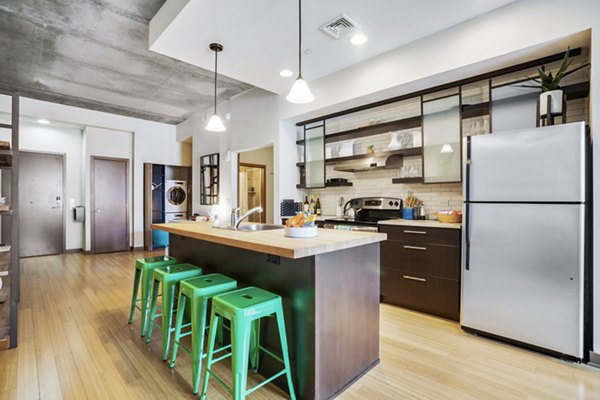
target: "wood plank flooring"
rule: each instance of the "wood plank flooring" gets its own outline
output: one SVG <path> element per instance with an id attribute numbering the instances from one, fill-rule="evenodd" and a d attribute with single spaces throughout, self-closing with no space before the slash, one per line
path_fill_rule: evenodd
<path id="1" fill-rule="evenodd" d="M 149 346 L 139 336 L 139 318 L 131 325 L 127 325 L 134 259 L 151 253 L 128 252 L 90 256 L 74 254 L 22 259 L 22 295 L 20 307 L 19 345 L 17 349 L 0 352 L 0 399 L 193 399 L 190 389 L 191 366 L 188 355 L 181 354 L 173 371 L 161 360 L 159 330 Z M 456 323 L 382 304 L 381 311 L 381 363 L 338 397 L 347 400 L 398 399 L 600 399 L 600 369 L 570 363 L 462 332 Z M 271 384 L 250 395 L 250 399 L 286 399 L 285 394 Z M 211 400 L 228 398 L 223 388 L 213 380 L 208 394 Z M 222 364 L 219 375 L 228 376 L 228 364 Z M 251 377 L 252 384 L 260 381 L 261 377 Z"/>

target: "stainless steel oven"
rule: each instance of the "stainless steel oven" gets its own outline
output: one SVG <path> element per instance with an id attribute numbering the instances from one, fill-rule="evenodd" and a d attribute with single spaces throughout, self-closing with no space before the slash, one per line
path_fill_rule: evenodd
<path id="1" fill-rule="evenodd" d="M 358 198 L 349 200 L 344 207 L 344 217 L 325 219 L 323 227 L 327 229 L 332 229 L 354 231 L 365 231 L 378 232 L 378 222 L 384 220 L 401 218 L 402 200 L 397 198 L 379 197 L 369 197 L 365 198 Z"/>

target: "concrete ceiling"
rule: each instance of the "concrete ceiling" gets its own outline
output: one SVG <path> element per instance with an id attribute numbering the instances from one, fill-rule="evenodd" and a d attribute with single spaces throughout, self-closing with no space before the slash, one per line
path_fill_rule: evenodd
<path id="1" fill-rule="evenodd" d="M 298 71 L 298 0 L 168 0 L 150 23 L 150 47 L 153 51 L 208 69 L 213 69 L 213 56 L 208 49 L 208 43 L 218 41 L 224 45 L 224 51 L 219 57 L 219 72 L 230 77 L 276 93 L 288 91 Z M 510 3 L 515 0 L 424 0 L 420 1 L 398 0 L 302 0 L 303 50 L 307 54 L 303 56 L 302 73 L 309 82 L 349 67 Z M 352 31 L 335 40 L 319 30 L 320 26 L 343 13 L 350 17 L 369 38 L 366 44 L 354 47 L 349 41 Z M 285 68 L 295 72 L 291 78 L 281 78 L 278 73 Z"/>
<path id="2" fill-rule="evenodd" d="M 18 90 L 22 96 L 172 124 L 184 121 L 191 113 L 209 108 L 213 100 L 213 72 L 171 58 L 148 50 L 149 21 L 163 5 L 164 0 L 2 0 L 0 4 L 0 88 L 9 91 Z M 220 75 L 218 93 L 219 102 L 249 89 L 250 85 Z"/>

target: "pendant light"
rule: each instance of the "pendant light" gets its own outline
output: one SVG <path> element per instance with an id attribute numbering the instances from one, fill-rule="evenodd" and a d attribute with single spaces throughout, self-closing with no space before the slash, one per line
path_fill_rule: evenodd
<path id="1" fill-rule="evenodd" d="M 216 132 L 222 132 L 226 130 L 226 129 L 221 119 L 217 113 L 217 59 L 218 53 L 223 50 L 223 46 L 218 43 L 210 43 L 209 47 L 211 51 L 214 51 L 215 55 L 215 68 L 214 72 L 215 76 L 214 83 L 214 112 L 210 119 L 205 127 L 206 130 Z"/>
<path id="2" fill-rule="evenodd" d="M 301 67 L 302 63 L 301 59 L 302 47 L 301 45 L 302 41 L 302 32 L 301 28 L 302 24 L 301 15 L 301 0 L 299 0 L 299 45 L 298 50 L 299 70 L 299 74 L 290 91 L 286 98 L 289 102 L 299 104 L 311 103 L 315 99 L 308 86 L 307 82 L 303 79 L 301 71 Z"/>

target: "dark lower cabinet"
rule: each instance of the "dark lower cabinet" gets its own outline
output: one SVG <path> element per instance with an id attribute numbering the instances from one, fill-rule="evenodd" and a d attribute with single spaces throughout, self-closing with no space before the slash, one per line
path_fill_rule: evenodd
<path id="1" fill-rule="evenodd" d="M 411 309 L 454 320 L 459 320 L 460 298 L 460 229 L 432 228 L 416 228 L 412 226 L 388 226 L 382 225 L 380 231 L 388 234 L 388 240 L 381 244 L 381 297 L 383 302 Z"/>

